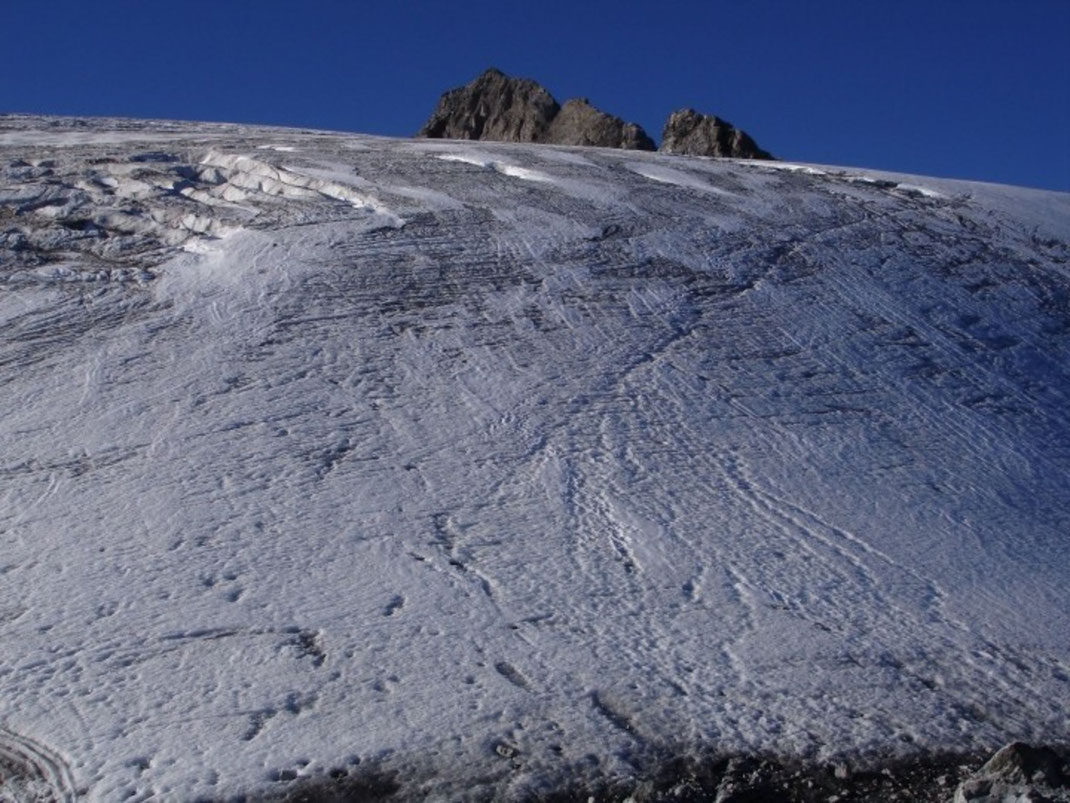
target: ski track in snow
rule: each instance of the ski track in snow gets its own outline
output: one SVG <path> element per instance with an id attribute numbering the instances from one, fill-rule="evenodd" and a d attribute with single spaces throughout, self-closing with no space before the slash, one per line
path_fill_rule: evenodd
<path id="1" fill-rule="evenodd" d="M 4 397 L 0 485 L 0 795 L 22 800 L 210 799 L 282 789 L 294 779 L 381 770 L 405 778 L 414 797 L 521 796 L 561 779 L 630 774 L 661 751 L 756 750 L 815 758 L 987 747 L 1009 740 L 1063 738 L 1070 723 L 1068 472 L 1070 465 L 1070 195 L 825 167 L 683 158 L 600 150 L 404 140 L 237 126 L 5 117 L 0 120 L 0 383 Z"/>

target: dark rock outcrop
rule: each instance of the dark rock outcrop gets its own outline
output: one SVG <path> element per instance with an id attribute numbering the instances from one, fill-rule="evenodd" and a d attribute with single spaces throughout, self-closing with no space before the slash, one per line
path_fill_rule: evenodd
<path id="1" fill-rule="evenodd" d="M 444 92 L 431 117 L 418 133 L 419 137 L 521 142 L 602 147 L 654 151 L 655 143 L 640 126 L 598 110 L 585 98 L 568 100 L 562 107 L 545 88 L 530 79 L 513 78 L 491 67 L 467 85 Z M 700 114 L 691 108 L 672 113 L 664 127 L 662 146 L 656 149 L 668 153 L 755 159 L 772 159 L 771 154 L 764 150 L 745 132 L 714 116 Z"/>
<path id="2" fill-rule="evenodd" d="M 487 70 L 467 85 L 444 93 L 431 117 L 417 135 L 421 137 L 526 142 L 568 145 L 581 145 L 654 151 L 656 145 L 641 127 L 600 111 L 584 99 L 570 100 L 562 108 L 546 89 L 534 81 L 510 77 L 493 68 Z"/>
<path id="3" fill-rule="evenodd" d="M 1064 770 L 1064 757 L 1047 747 L 1035 747 L 1019 742 L 1014 742 L 1000 749 L 973 775 L 961 783 L 955 792 L 954 803 L 1002 803 L 1006 801 L 1047 801 L 1051 803 L 1064 803 L 1070 800 L 1070 782 Z"/>
<path id="4" fill-rule="evenodd" d="M 417 135 L 421 137 L 524 142 L 540 142 L 561 107 L 548 91 L 534 81 L 510 77 L 491 67 L 467 85 L 444 93 L 431 117 Z"/>
<path id="5" fill-rule="evenodd" d="M 747 133 L 714 116 L 701 114 L 693 109 L 683 109 L 672 113 L 665 125 L 659 150 L 667 153 L 753 159 L 773 159 L 772 155 L 759 147 Z"/>
<path id="6" fill-rule="evenodd" d="M 551 144 L 590 146 L 655 151 L 655 143 L 639 125 L 628 123 L 619 118 L 596 109 L 586 98 L 567 101 L 552 121 L 546 135 L 539 141 Z"/>

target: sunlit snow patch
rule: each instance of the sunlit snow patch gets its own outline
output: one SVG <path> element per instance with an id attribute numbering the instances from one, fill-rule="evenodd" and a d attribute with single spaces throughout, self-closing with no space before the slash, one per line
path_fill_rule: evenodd
<path id="1" fill-rule="evenodd" d="M 659 164 L 653 164 L 634 162 L 626 165 L 632 172 L 651 180 L 674 185 L 684 188 L 717 194 L 728 195 L 732 194 L 705 181 L 687 172 Z"/>
<path id="2" fill-rule="evenodd" d="M 909 194 L 917 194 L 925 197 L 937 199 L 946 197 L 943 194 L 929 188 L 914 184 L 904 183 L 897 183 L 896 188 Z"/>
<path id="3" fill-rule="evenodd" d="M 827 175 L 825 171 L 809 165 L 798 164 L 794 163 L 764 160 L 753 160 L 741 159 L 734 162 L 738 164 L 767 169 L 801 173 L 809 175 L 814 175 L 818 176 Z"/>
<path id="4" fill-rule="evenodd" d="M 553 181 L 548 175 L 542 172 L 473 154 L 459 153 L 461 154 L 440 154 L 436 157 L 445 161 L 462 162 L 486 169 L 490 169 L 505 175 L 530 181 L 541 182 L 548 182 Z"/>
<path id="5" fill-rule="evenodd" d="M 944 199 L 946 195 L 931 188 L 911 183 L 876 178 L 863 174 L 855 174 L 828 168 L 822 169 L 809 165 L 784 162 L 757 160 L 736 160 L 737 164 L 766 169 L 798 173 L 817 176 L 826 176 L 836 179 L 854 183 L 867 184 L 899 191 L 908 195 L 920 196 L 933 199 Z"/>

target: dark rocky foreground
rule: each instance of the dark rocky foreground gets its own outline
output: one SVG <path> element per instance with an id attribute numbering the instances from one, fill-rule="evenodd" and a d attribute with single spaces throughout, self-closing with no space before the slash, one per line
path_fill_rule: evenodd
<path id="1" fill-rule="evenodd" d="M 1014 742 L 992 755 L 949 753 L 883 761 L 856 767 L 847 761 L 816 764 L 766 757 L 748 757 L 664 758 L 636 777 L 624 779 L 591 779 L 549 784 L 544 788 L 503 793 L 508 777 L 496 788 L 486 779 L 475 780 L 471 789 L 457 793 L 439 793 L 437 782 L 376 767 L 360 766 L 332 771 L 327 777 L 280 778 L 279 790 L 245 799 L 243 803 L 347 803 L 351 801 L 413 801 L 433 797 L 437 799 L 544 801 L 548 803 L 579 801 L 658 803 L 662 801 L 734 803 L 781 801 L 788 803 L 849 803 L 853 801 L 917 801 L 921 803 L 1002 803 L 1006 801 L 1064 803 L 1070 800 L 1070 745 L 1036 747 Z M 577 767 L 577 777 L 587 774 Z"/>

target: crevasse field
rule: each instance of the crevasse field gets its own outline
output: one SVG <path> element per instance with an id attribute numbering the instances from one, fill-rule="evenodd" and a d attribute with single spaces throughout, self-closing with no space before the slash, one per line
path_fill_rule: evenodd
<path id="1" fill-rule="evenodd" d="M 274 794 L 307 777 L 389 770 L 412 798 L 525 797 L 567 778 L 629 776 L 653 754 L 764 752 L 816 760 L 991 748 L 1010 739 L 1065 739 L 1070 716 L 1070 195 L 846 169 L 588 149 L 414 140 L 221 125 L 4 117 L 0 119 L 0 734 L 5 799 L 176 800 Z"/>

